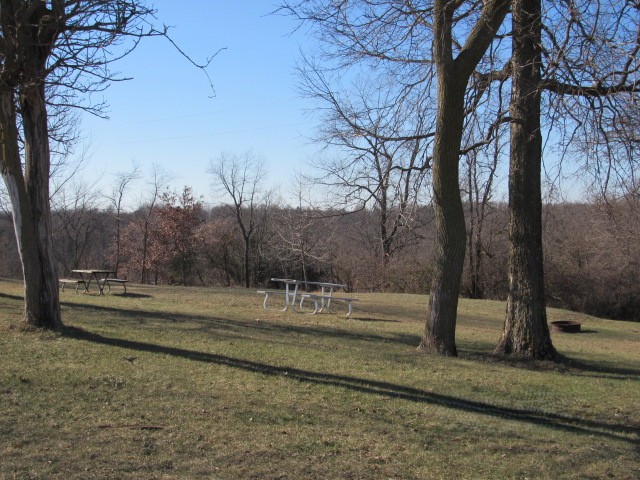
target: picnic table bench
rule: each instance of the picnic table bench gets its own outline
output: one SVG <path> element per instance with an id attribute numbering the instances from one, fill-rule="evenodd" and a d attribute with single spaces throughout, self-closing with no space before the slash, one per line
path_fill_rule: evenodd
<path id="1" fill-rule="evenodd" d="M 310 313 L 314 314 L 320 312 L 324 309 L 329 309 L 330 303 L 333 302 L 343 302 L 347 304 L 348 308 L 348 312 L 346 315 L 347 317 L 351 315 L 353 308 L 353 302 L 359 301 L 357 298 L 337 297 L 329 295 L 321 295 L 305 293 L 306 294 L 301 294 L 300 310 L 303 310 L 303 304 L 306 299 L 308 299 L 314 302 L 314 311 Z M 326 299 L 328 306 L 324 307 L 323 303 Z M 319 301 L 321 306 L 319 309 Z"/>
<path id="2" fill-rule="evenodd" d="M 62 278 L 58 280 L 62 291 L 64 291 L 65 285 L 75 285 L 75 289 L 76 293 L 78 293 L 78 289 L 80 285 L 84 285 L 82 286 L 86 288 L 86 285 L 84 280 L 80 279 L 72 279 Z"/>
<path id="3" fill-rule="evenodd" d="M 126 294 L 127 290 L 126 285 L 128 281 L 128 280 L 124 279 L 114 278 L 105 278 L 103 281 L 103 290 L 106 285 L 107 291 L 108 292 L 110 292 L 110 284 L 112 283 L 116 283 L 122 285 L 124 289 L 124 294 Z"/>
<path id="4" fill-rule="evenodd" d="M 260 290 L 255 293 L 262 294 L 266 295 L 265 296 L 263 303 L 263 305 L 264 309 L 268 309 L 267 304 L 270 295 L 283 295 L 287 296 L 289 295 L 287 291 L 277 290 Z M 287 309 L 289 305 L 288 301 L 285 301 L 285 307 L 281 310 L 283 311 L 287 310 Z"/>

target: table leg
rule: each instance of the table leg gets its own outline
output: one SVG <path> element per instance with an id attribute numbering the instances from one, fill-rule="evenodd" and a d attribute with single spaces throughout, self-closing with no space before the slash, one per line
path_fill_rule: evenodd
<path id="1" fill-rule="evenodd" d="M 296 283 L 294 284 L 294 288 L 292 296 L 290 296 L 290 283 L 285 283 L 285 306 L 284 311 L 286 311 L 291 305 L 292 309 L 295 305 L 296 297 L 297 296 L 298 284 Z"/>
<path id="2" fill-rule="evenodd" d="M 293 297 L 291 302 L 291 306 L 294 307 L 295 305 L 297 293 L 298 288 L 299 284 L 297 283 L 296 282 L 294 288 Z"/>
<path id="3" fill-rule="evenodd" d="M 335 287 L 330 287 L 329 294 L 329 299 L 327 299 L 327 309 L 329 310 L 330 308 L 331 300 L 333 289 Z"/>
<path id="4" fill-rule="evenodd" d="M 284 311 L 286 311 L 288 309 L 289 305 L 289 284 L 287 283 L 285 283 L 285 306 L 283 310 Z"/>
<path id="5" fill-rule="evenodd" d="M 331 299 L 331 298 L 326 299 L 326 306 L 325 303 L 325 286 L 322 286 L 321 289 L 321 307 L 318 312 L 322 312 L 325 308 L 328 310 L 330 309 Z M 328 297 L 332 297 L 333 287 L 329 287 L 329 290 Z"/>
<path id="6" fill-rule="evenodd" d="M 95 279 L 98 286 L 99 291 L 99 295 L 103 295 L 104 294 L 103 290 L 104 288 L 104 284 L 101 285 L 99 278 L 98 279 L 97 274 L 94 274 Z M 105 278 L 106 280 L 106 277 Z"/>
<path id="7" fill-rule="evenodd" d="M 89 288 L 91 281 L 91 275 L 88 280 L 89 281 L 85 281 L 83 273 L 79 273 L 79 274 L 84 285 L 84 289 L 83 293 L 89 293 Z"/>
<path id="8" fill-rule="evenodd" d="M 325 298 L 324 300 L 325 292 L 325 287 L 323 286 L 321 286 L 321 292 L 320 307 L 319 312 L 321 312 L 324 310 L 325 306 Z"/>

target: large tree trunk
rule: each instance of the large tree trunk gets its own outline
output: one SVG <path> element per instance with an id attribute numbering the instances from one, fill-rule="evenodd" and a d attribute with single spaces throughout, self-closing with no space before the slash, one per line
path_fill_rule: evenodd
<path id="1" fill-rule="evenodd" d="M 438 108 L 433 156 L 433 171 L 434 213 L 436 221 L 436 261 L 430 296 L 428 317 L 419 350 L 453 356 L 457 355 L 455 340 L 455 326 L 466 242 L 465 222 L 459 183 L 459 155 L 465 116 L 464 111 L 465 92 L 468 80 L 492 41 L 508 10 L 508 2 L 504 0 L 488 0 L 484 2 L 482 14 L 475 24 L 457 58 L 453 59 L 453 39 L 454 17 L 457 3 L 446 0 L 439 0 L 434 3 L 434 55 L 436 59 L 438 78 Z"/>
<path id="2" fill-rule="evenodd" d="M 509 289 L 506 317 L 502 336 L 495 350 L 496 354 L 514 354 L 536 359 L 550 359 L 555 357 L 555 351 L 550 338 L 546 315 L 543 266 L 541 184 L 542 141 L 540 127 L 540 83 L 541 61 L 538 47 L 541 41 L 541 0 L 512 0 L 513 27 L 512 84 L 512 95 L 510 111 L 512 117 L 509 189 Z"/>
<path id="3" fill-rule="evenodd" d="M 23 93 L 21 100 L 25 145 L 25 170 L 23 174 L 18 148 L 17 137 L 15 105 L 12 92 L 8 91 L 0 93 L 0 126 L 2 141 L 2 174 L 9 192 L 12 208 L 16 238 L 23 269 L 25 292 L 24 320 L 29 324 L 41 328 L 57 329 L 63 325 L 60 311 L 57 278 L 51 239 L 51 219 L 49 201 L 49 154 L 47 117 L 45 108 L 44 89 L 43 85 L 30 85 Z"/>
<path id="4" fill-rule="evenodd" d="M 431 287 L 428 315 L 424 335 L 419 346 L 421 351 L 438 353 L 443 355 L 456 356 L 455 332 L 456 318 L 462 271 L 465 257 L 466 235 L 464 214 L 459 187 L 459 155 L 464 119 L 463 103 L 466 83 L 455 79 L 455 69 L 451 68 L 439 73 L 439 95 L 437 124 L 433 160 L 433 205 L 436 224 L 436 259 L 434 267 L 434 276 Z"/>

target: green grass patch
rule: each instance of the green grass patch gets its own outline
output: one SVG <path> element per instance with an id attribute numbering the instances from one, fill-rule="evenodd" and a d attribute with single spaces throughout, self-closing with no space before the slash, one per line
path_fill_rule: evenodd
<path id="1" fill-rule="evenodd" d="M 427 296 L 361 293 L 352 318 L 325 313 L 315 315 L 262 309 L 262 297 L 251 290 L 131 286 L 128 294 L 86 295 L 67 290 L 60 294 L 66 330 L 62 333 L 33 331 L 21 325 L 22 284 L 0 280 L 0 479 L 188 479 L 192 478 L 321 479 L 329 478 L 458 479 L 499 478 L 509 479 L 604 478 L 634 479 L 640 477 L 640 324 L 609 321 L 553 309 L 548 320 L 569 319 L 583 321 L 583 334 L 553 334 L 554 345 L 565 357 L 560 363 L 497 359 L 490 354 L 500 335 L 505 307 L 502 302 L 461 300 L 457 338 L 460 357 L 449 359 L 415 352 L 425 321 Z"/>

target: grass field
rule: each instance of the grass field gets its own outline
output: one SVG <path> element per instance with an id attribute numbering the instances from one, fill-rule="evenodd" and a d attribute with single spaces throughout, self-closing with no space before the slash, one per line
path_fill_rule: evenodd
<path id="1" fill-rule="evenodd" d="M 505 306 L 502 302 L 461 300 L 457 339 L 459 358 L 443 358 L 415 353 L 425 318 L 427 298 L 419 295 L 361 294 L 352 319 L 336 313 L 311 315 L 262 309 L 262 297 L 242 289 L 209 289 L 131 285 L 128 294 L 84 295 L 67 288 L 61 295 L 66 331 L 60 334 L 29 330 L 20 325 L 22 285 L 13 281 L 0 281 L 0 479 L 245 479 L 557 479 L 640 479 L 640 324 L 611 321 L 550 309 L 549 318 L 583 320 L 583 334 L 552 334 L 555 347 L 565 356 L 561 363 L 500 360 L 490 354 L 500 335 Z"/>

